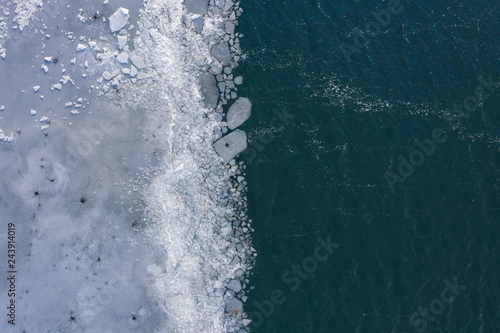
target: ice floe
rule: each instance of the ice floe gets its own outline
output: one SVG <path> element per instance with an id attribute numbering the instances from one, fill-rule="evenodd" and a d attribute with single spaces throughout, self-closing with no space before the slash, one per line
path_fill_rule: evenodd
<path id="1" fill-rule="evenodd" d="M 251 115 L 251 109 L 252 105 L 249 99 L 245 97 L 240 97 L 232 104 L 227 113 L 227 124 L 229 129 L 235 129 L 246 121 Z"/>

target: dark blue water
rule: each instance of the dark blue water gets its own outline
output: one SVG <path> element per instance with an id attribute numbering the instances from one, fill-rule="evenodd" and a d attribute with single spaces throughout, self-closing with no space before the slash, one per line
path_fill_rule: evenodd
<path id="1" fill-rule="evenodd" d="M 252 142 L 243 159 L 247 161 L 249 215 L 253 219 L 255 247 L 259 254 L 251 283 L 256 288 L 250 293 L 246 308 L 253 320 L 253 332 L 500 332 L 500 190 L 500 86 L 499 43 L 500 27 L 500 1 L 421 1 L 401 2 L 402 9 L 390 1 L 242 1 L 244 11 L 237 30 L 244 34 L 242 45 L 249 58 L 236 70 L 246 78 L 238 93 L 251 98 L 253 104 L 252 117 L 244 126 Z M 378 26 L 372 23 L 367 26 L 375 32 L 358 39 L 358 52 L 344 53 L 339 45 L 355 47 L 355 27 L 365 31 L 368 23 L 377 21 L 372 13 L 393 9 L 389 23 L 386 16 Z M 339 246 L 321 247 L 318 237 L 324 242 L 329 238 Z M 454 111 L 454 104 L 462 105 L 462 111 Z"/>

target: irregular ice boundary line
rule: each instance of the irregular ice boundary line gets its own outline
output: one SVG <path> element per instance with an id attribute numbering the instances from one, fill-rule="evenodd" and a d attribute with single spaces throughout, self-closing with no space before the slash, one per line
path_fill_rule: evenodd
<path id="1" fill-rule="evenodd" d="M 149 61 L 150 77 L 145 84 L 136 85 L 126 81 L 120 85 L 123 103 L 145 111 L 149 120 L 149 127 L 156 136 L 157 146 L 165 152 L 161 173 L 144 192 L 151 222 L 147 232 L 159 252 L 167 253 L 164 261 L 149 266 L 149 272 L 153 278 L 150 295 L 164 310 L 166 317 L 164 332 L 222 332 L 244 330 L 246 314 L 242 312 L 242 303 L 237 297 L 244 299 L 244 291 L 238 294 L 228 289 L 229 283 L 236 278 L 248 276 L 255 250 L 251 248 L 246 213 L 245 187 L 233 179 L 241 173 L 238 165 L 232 164 L 224 166 L 212 146 L 214 126 L 220 125 L 212 111 L 204 108 L 197 77 L 201 71 L 205 71 L 214 60 L 210 52 L 212 46 L 219 42 L 225 36 L 223 15 L 215 14 L 207 20 L 203 37 L 185 25 L 186 10 L 182 1 L 145 0 L 138 24 L 138 30 L 135 45 L 142 45 L 134 51 Z M 143 38 L 150 39 L 153 43 L 143 42 Z M 151 253 L 151 259 L 158 254 Z"/>

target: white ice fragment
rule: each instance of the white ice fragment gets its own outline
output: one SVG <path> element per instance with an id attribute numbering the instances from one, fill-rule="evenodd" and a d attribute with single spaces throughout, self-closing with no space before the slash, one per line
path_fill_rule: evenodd
<path id="1" fill-rule="evenodd" d="M 228 285 L 228 289 L 232 290 L 237 293 L 242 290 L 241 282 L 238 280 L 232 280 Z"/>
<path id="2" fill-rule="evenodd" d="M 76 58 L 72 58 L 70 62 L 72 65 L 75 65 L 76 62 Z"/>
<path id="3" fill-rule="evenodd" d="M 44 124 L 43 126 L 42 124 L 41 131 L 43 131 L 49 128 L 50 126 L 50 124 Z"/>
<path id="4" fill-rule="evenodd" d="M 243 123 L 250 117 L 251 113 L 251 109 L 252 105 L 249 99 L 245 97 L 240 97 L 232 104 L 228 111 L 226 116 L 228 128 L 230 129 L 234 129 L 239 126 Z"/>
<path id="5" fill-rule="evenodd" d="M 243 77 L 241 76 L 237 76 L 239 77 L 235 77 L 234 80 L 234 84 L 239 85 L 241 85 L 243 82 Z"/>
<path id="6" fill-rule="evenodd" d="M 251 320 L 249 319 L 243 319 L 242 323 L 243 323 L 244 326 L 248 326 L 251 322 Z"/>
<path id="7" fill-rule="evenodd" d="M 0 106 L 0 112 L 2 112 L 6 109 L 5 108 L 2 104 L 2 106 Z"/>
<path id="8" fill-rule="evenodd" d="M 77 52 L 81 52 L 87 49 L 87 46 L 86 46 L 82 44 L 78 44 L 77 48 Z"/>
<path id="9" fill-rule="evenodd" d="M 91 48 L 94 48 L 95 47 L 97 43 L 94 41 L 89 41 L 88 43 Z"/>
<path id="10" fill-rule="evenodd" d="M 130 74 L 130 69 L 128 68 L 123 68 L 122 71 L 122 73 L 126 74 Z"/>
<path id="11" fill-rule="evenodd" d="M 41 117 L 43 118 L 40 118 L 39 122 L 44 123 L 50 120 L 49 119 L 49 118 L 45 116 Z"/>
<path id="12" fill-rule="evenodd" d="M 79 114 L 79 111 L 75 109 L 71 111 L 70 110 L 71 114 L 75 115 Z"/>
<path id="13" fill-rule="evenodd" d="M 36 111 L 32 109 L 31 109 L 30 113 L 31 111 L 31 116 L 32 116 L 36 115 Z"/>
<path id="14" fill-rule="evenodd" d="M 52 61 L 52 57 L 48 56 L 50 57 L 46 57 L 43 59 L 47 62 L 51 62 Z"/>
<path id="15" fill-rule="evenodd" d="M 223 137 L 214 143 L 214 147 L 216 151 L 223 160 L 225 164 L 227 163 L 237 155 L 241 152 L 247 148 L 247 136 L 245 132 L 240 130 L 236 130 Z"/>
<path id="16" fill-rule="evenodd" d="M 46 65 L 42 65 L 42 68 L 45 73 L 49 72 L 48 71 L 48 67 Z"/>
<path id="17" fill-rule="evenodd" d="M 124 45 L 125 46 L 127 42 L 127 36 L 119 36 L 117 37 L 118 39 L 118 43 L 119 49 L 123 49 Z"/>
<path id="18" fill-rule="evenodd" d="M 241 312 L 243 312 L 243 305 L 241 301 L 235 298 L 234 298 L 230 300 L 229 301 L 226 306 L 226 312 L 229 313 L 235 313 L 236 311 Z"/>
<path id="19" fill-rule="evenodd" d="M 74 83 L 72 79 L 71 80 L 70 76 L 66 75 L 67 76 L 62 76 L 61 80 L 59 81 L 64 85 L 68 84 L 67 83 L 67 82 L 71 82 L 74 86 Z"/>
<path id="20" fill-rule="evenodd" d="M 146 65 L 143 58 L 139 56 L 135 55 L 133 56 L 130 57 L 130 58 L 132 62 L 137 68 L 141 69 L 146 68 Z"/>
<path id="21" fill-rule="evenodd" d="M 120 53 L 116 58 L 116 59 L 119 63 L 126 64 L 128 63 L 128 53 L 124 52 Z"/>
<path id="22" fill-rule="evenodd" d="M 89 61 L 85 61 L 84 63 L 84 67 L 87 68 L 89 67 L 88 62 Z"/>
<path id="23" fill-rule="evenodd" d="M 58 83 L 59 84 L 55 84 L 52 86 L 52 90 L 53 90 L 55 89 L 60 91 L 62 89 L 62 85 Z"/>
<path id="24" fill-rule="evenodd" d="M 135 77 L 138 73 L 138 71 L 136 67 L 135 66 L 131 66 L 130 71 L 130 75 L 131 77 Z"/>
<path id="25" fill-rule="evenodd" d="M 124 27 L 127 23 L 130 15 L 129 14 L 129 10 L 122 7 L 120 7 L 114 14 L 109 17 L 109 25 L 112 33 L 118 31 Z"/>
<path id="26" fill-rule="evenodd" d="M 110 72 L 106 71 L 105 71 L 102 76 L 104 76 L 102 77 L 108 81 L 112 79 L 113 77 L 113 76 Z"/>

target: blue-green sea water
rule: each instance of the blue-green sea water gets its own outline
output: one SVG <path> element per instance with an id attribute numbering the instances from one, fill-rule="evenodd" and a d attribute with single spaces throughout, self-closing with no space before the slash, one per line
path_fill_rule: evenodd
<path id="1" fill-rule="evenodd" d="M 258 254 L 246 307 L 253 321 L 249 326 L 256 332 L 500 332 L 500 170 L 500 41 L 500 1 L 385 1 L 265 0 L 240 2 L 244 10 L 236 29 L 245 36 L 240 40 L 248 58 L 235 70 L 246 79 L 238 94 L 249 97 L 253 103 L 252 116 L 243 127 L 249 134 L 250 146 L 240 159 L 247 161 L 248 205 L 254 228 L 253 241 Z"/>

